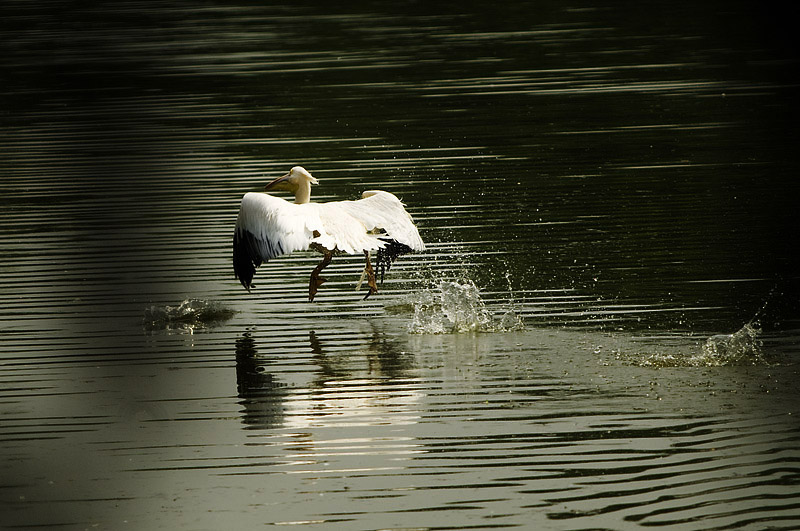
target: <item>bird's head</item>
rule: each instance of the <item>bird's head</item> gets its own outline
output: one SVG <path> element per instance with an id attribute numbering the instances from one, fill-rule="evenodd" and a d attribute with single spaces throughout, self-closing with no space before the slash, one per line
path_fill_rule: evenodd
<path id="1" fill-rule="evenodd" d="M 287 191 L 295 193 L 304 186 L 310 186 L 306 183 L 317 185 L 320 182 L 301 166 L 295 166 L 286 174 L 272 181 L 265 186 L 265 191 L 275 190 L 278 191 Z"/>

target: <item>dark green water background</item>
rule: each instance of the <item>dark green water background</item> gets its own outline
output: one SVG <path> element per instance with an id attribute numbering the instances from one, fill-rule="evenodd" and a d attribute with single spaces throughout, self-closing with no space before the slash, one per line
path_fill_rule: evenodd
<path id="1" fill-rule="evenodd" d="M 337 7 L 325 2 L 7 2 L 0 20 L 0 444 L 0 528 L 251 529 L 280 524 L 319 529 L 617 529 L 680 524 L 691 529 L 796 528 L 800 523 L 798 344 L 798 62 L 794 8 L 751 2 L 513 2 L 355 2 Z M 310 253 L 288 256 L 262 266 L 250 295 L 233 278 L 229 255 L 239 199 L 299 163 L 320 179 L 316 200 L 352 199 L 375 187 L 400 195 L 417 222 L 429 251 L 400 258 L 377 296 L 364 303 L 352 289 L 361 271 L 358 258 L 338 257 L 315 304 L 306 303 L 307 276 L 318 258 Z M 735 333 L 749 322 L 758 332 L 735 357 L 713 357 L 702 347 L 710 335 Z M 212 312 L 197 319 L 149 321 L 190 300 Z M 452 331 L 452 308 L 464 308 L 479 332 Z"/>

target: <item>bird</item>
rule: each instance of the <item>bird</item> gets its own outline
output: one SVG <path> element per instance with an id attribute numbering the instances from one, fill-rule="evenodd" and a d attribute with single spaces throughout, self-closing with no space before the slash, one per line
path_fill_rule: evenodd
<path id="1" fill-rule="evenodd" d="M 296 251 L 314 250 L 323 255 L 321 262 L 312 270 L 309 282 L 308 300 L 312 303 L 321 285 L 327 280 L 319 274 L 331 263 L 334 255 L 344 253 L 352 255 L 364 253 L 365 264 L 362 280 L 366 277 L 369 290 L 364 299 L 377 292 L 376 275 L 370 260 L 370 251 L 377 251 L 376 265 L 382 282 L 385 274 L 398 256 L 415 251 L 423 251 L 425 247 L 412 218 L 400 200 L 392 193 L 379 190 L 364 191 L 361 199 L 325 202 L 321 203 L 311 202 L 311 186 L 320 182 L 301 166 L 293 166 L 287 174 L 270 181 L 263 191 L 287 191 L 294 194 L 294 202 L 267 193 L 249 192 L 243 196 L 235 226 L 233 241 L 233 265 L 235 276 L 249 293 L 254 286 L 252 282 L 257 267 L 273 258 Z"/>

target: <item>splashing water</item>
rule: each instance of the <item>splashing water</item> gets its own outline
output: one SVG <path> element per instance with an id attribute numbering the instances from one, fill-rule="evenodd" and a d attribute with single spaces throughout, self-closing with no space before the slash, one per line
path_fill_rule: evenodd
<path id="1" fill-rule="evenodd" d="M 720 334 L 709 337 L 703 346 L 700 358 L 705 366 L 718 365 L 750 364 L 764 361 L 762 354 L 762 342 L 759 337 L 761 332 L 756 323 L 746 323 L 740 330 L 732 334 Z"/>
<path id="2" fill-rule="evenodd" d="M 236 312 L 217 302 L 199 299 L 186 299 L 176 306 L 151 306 L 144 309 L 143 325 L 146 330 L 168 330 L 177 329 L 189 331 L 214 325 L 214 324 L 231 318 Z"/>
<path id="3" fill-rule="evenodd" d="M 769 292 L 764 302 L 749 322 L 737 331 L 731 334 L 718 334 L 708 337 L 702 346 L 699 353 L 692 355 L 654 354 L 645 358 L 638 363 L 639 365 L 660 367 L 681 366 L 707 367 L 737 365 L 769 364 L 770 360 L 764 355 L 761 337 L 761 321 L 778 291 L 779 285 L 776 284 Z"/>
<path id="4" fill-rule="evenodd" d="M 762 363 L 767 363 L 762 350 L 761 331 L 756 322 L 749 322 L 733 334 L 719 334 L 708 337 L 698 352 L 692 355 L 681 353 L 660 353 L 652 354 L 635 363 L 639 365 L 653 367 L 710 367 L 740 365 L 750 365 Z"/>
<path id="5" fill-rule="evenodd" d="M 469 332 L 500 332 L 524 329 L 524 323 L 513 307 L 506 310 L 500 318 L 495 318 L 482 299 L 478 287 L 470 280 L 462 282 L 439 281 L 430 288 L 411 294 L 411 300 L 414 310 L 414 317 L 409 326 L 410 333 L 425 334 L 462 333 Z"/>

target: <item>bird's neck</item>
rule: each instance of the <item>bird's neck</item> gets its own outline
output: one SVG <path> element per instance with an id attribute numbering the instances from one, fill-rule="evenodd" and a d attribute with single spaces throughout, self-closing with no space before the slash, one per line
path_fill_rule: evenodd
<path id="1" fill-rule="evenodd" d="M 311 194 L 311 182 L 302 182 L 299 186 L 295 192 L 295 203 L 300 204 L 309 203 Z"/>

